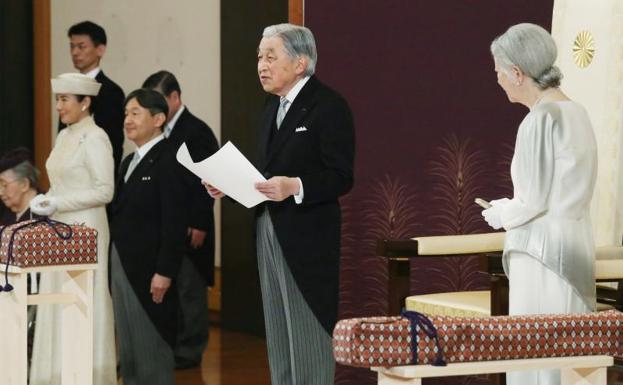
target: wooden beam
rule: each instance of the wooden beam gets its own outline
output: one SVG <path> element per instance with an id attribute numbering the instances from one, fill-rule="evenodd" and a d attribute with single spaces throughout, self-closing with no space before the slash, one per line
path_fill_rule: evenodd
<path id="1" fill-rule="evenodd" d="M 288 7 L 289 13 L 289 23 L 299 25 L 304 25 L 304 0 L 288 0 L 289 4 L 288 3 L 289 9 Z"/>
<path id="2" fill-rule="evenodd" d="M 45 166 L 46 161 L 50 153 L 52 144 L 51 131 L 51 123 L 52 115 L 50 99 L 51 91 L 50 79 L 51 75 L 51 21 L 50 0 L 35 0 L 33 4 L 33 43 L 34 51 L 33 55 L 34 67 L 33 77 L 34 81 L 34 154 L 35 164 L 41 172 L 39 187 L 44 191 L 49 190 L 49 182 Z"/>
<path id="3" fill-rule="evenodd" d="M 450 363 L 446 366 L 418 365 L 398 366 L 385 368 L 381 367 L 372 367 L 371 369 L 389 378 L 386 383 L 379 380 L 379 384 L 417 384 L 417 379 L 436 377 L 498 373 L 520 370 L 562 369 L 569 376 L 568 372 L 577 369 L 604 369 L 599 376 L 592 375 L 590 370 L 587 374 L 578 373 L 577 375 L 587 380 L 572 382 L 563 382 L 563 384 L 584 384 L 589 385 L 606 384 L 605 375 L 605 368 L 613 365 L 614 361 L 610 356 L 601 355 L 599 356 L 579 356 L 523 359 L 490 361 Z M 599 379 L 590 380 L 596 377 Z"/>

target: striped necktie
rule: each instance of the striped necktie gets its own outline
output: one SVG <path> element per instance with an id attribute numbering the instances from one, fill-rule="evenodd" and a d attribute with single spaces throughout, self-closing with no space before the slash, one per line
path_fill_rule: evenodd
<path id="1" fill-rule="evenodd" d="M 277 129 L 279 129 L 282 122 L 286 114 L 289 103 L 290 103 L 288 99 L 284 97 L 281 97 L 280 104 L 279 108 L 277 113 L 276 122 Z"/>
<path id="2" fill-rule="evenodd" d="M 173 129 L 173 127 L 169 124 L 167 123 L 164 130 L 164 136 L 165 138 L 169 138 Z"/>
<path id="3" fill-rule="evenodd" d="M 139 151 L 135 151 L 132 159 L 129 165 L 124 177 L 124 181 L 127 182 L 127 181 L 136 167 L 137 165 L 140 161 L 140 156 L 138 152 Z"/>

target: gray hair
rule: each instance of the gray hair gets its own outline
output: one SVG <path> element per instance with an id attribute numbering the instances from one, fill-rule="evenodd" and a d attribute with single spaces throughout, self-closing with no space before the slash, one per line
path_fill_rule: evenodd
<path id="1" fill-rule="evenodd" d="M 493 40 L 490 47 L 493 57 L 505 73 L 509 74 L 511 67 L 515 66 L 532 79 L 540 90 L 552 87 L 558 87 L 563 76 L 558 67 L 554 65 L 557 55 L 556 45 L 550 34 L 540 26 L 529 23 L 523 23 L 512 26 L 504 33 Z"/>
<path id="2" fill-rule="evenodd" d="M 15 176 L 16 180 L 21 180 L 28 179 L 31 189 L 37 190 L 40 173 L 39 171 L 30 161 L 26 160 L 18 164 L 10 169 Z"/>
<path id="3" fill-rule="evenodd" d="M 285 23 L 283 24 L 273 25 L 265 28 L 262 35 L 264 38 L 279 37 L 283 42 L 285 49 L 289 56 L 293 59 L 303 56 L 308 57 L 308 63 L 305 72 L 306 77 L 314 75 L 317 58 L 317 51 L 314 37 L 311 31 L 306 27 Z"/>

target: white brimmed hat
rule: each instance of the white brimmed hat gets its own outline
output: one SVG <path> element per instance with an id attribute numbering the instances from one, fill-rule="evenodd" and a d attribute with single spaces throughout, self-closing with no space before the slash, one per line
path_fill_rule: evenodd
<path id="1" fill-rule="evenodd" d="M 65 94 L 82 95 L 95 96 L 98 94 L 101 84 L 91 77 L 78 73 L 65 73 L 51 79 L 51 84 L 53 93 L 58 94 Z"/>

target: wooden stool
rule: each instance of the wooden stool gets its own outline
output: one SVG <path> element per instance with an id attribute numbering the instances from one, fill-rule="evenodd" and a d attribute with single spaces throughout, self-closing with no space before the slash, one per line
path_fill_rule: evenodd
<path id="1" fill-rule="evenodd" d="M 37 266 L 25 268 L 10 266 L 8 270 L 9 283 L 15 288 L 11 292 L 0 292 L 0 339 L 4 348 L 0 360 L 0 377 L 3 385 L 27 385 L 27 305 L 55 304 L 63 306 L 62 315 L 62 333 L 60 337 L 62 346 L 62 366 L 61 385 L 91 385 L 93 381 L 93 271 L 98 264 L 81 264 L 83 265 Z M 27 295 L 27 274 L 35 272 L 57 272 L 63 275 L 62 292 L 33 295 Z"/>
<path id="2" fill-rule="evenodd" d="M 578 357 L 562 357 L 514 360 L 453 363 L 443 367 L 427 365 L 419 365 L 401 366 L 386 368 L 378 367 L 370 368 L 378 373 L 378 385 L 421 385 L 423 378 L 511 372 L 516 371 L 550 369 L 561 369 L 561 385 L 607 385 L 607 367 L 613 366 L 613 358 L 608 356 L 580 356 Z"/>

